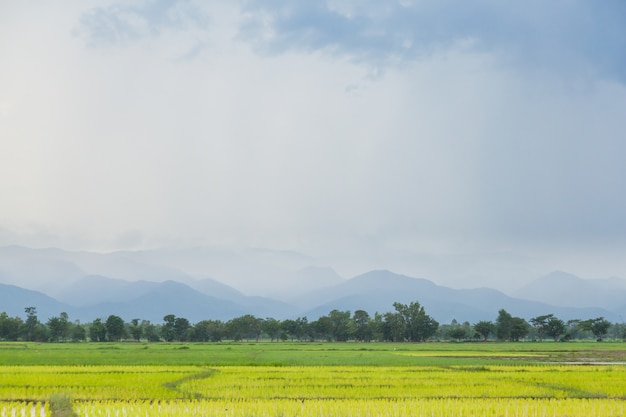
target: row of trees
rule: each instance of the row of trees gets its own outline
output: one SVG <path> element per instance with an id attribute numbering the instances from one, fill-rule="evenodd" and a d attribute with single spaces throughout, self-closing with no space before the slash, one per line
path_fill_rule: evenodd
<path id="1" fill-rule="evenodd" d="M 164 317 L 162 324 L 154 324 L 146 320 L 134 319 L 127 323 L 119 316 L 111 315 L 105 320 L 100 318 L 89 323 L 71 322 L 66 312 L 48 319 L 45 324 L 39 321 L 35 307 L 26 307 L 26 320 L 17 317 L 11 318 L 5 313 L 0 313 L 0 340 L 49 341 L 89 341 L 98 342 L 128 340 L 156 342 L 161 341 L 171 341 L 218 342 L 224 340 L 287 340 L 310 341 L 318 340 L 333 341 L 361 341 L 422 342 L 428 340 L 487 340 L 518 341 L 525 339 L 540 340 L 551 337 L 554 341 L 595 337 L 600 342 L 608 333 L 614 338 L 626 339 L 626 326 L 622 324 L 613 324 L 601 317 L 593 319 L 563 321 L 551 314 L 534 317 L 527 321 L 519 317 L 514 317 L 505 310 L 500 310 L 495 321 L 480 321 L 472 325 L 468 322 L 460 323 L 454 320 L 449 324 L 441 325 L 425 312 L 425 308 L 416 301 L 409 304 L 393 303 L 394 311 L 370 316 L 364 309 L 353 312 L 334 310 L 310 323 L 306 317 L 281 321 L 273 318 L 262 319 L 249 314 L 226 321 L 214 320 L 205 320 L 192 324 L 188 319 L 171 314 Z"/>

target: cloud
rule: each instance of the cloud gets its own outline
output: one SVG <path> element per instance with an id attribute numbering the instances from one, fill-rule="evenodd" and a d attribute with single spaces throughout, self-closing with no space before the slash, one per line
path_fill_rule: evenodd
<path id="1" fill-rule="evenodd" d="M 74 32 L 91 46 L 101 46 L 122 44 L 147 37 L 159 36 L 162 32 L 174 30 L 179 31 L 205 27 L 209 24 L 210 19 L 201 9 L 188 0 L 169 1 L 165 0 L 144 0 L 146 1 L 116 3 L 103 7 L 98 7 L 82 13 L 79 26 Z"/>
<path id="2" fill-rule="evenodd" d="M 503 65 L 586 75 L 587 72 L 626 82 L 626 27 L 622 24 L 626 18 L 626 4 L 620 1 L 592 2 L 583 0 L 550 2 L 534 1 L 519 3 L 505 3 L 487 0 L 470 2 L 424 0 L 420 1 L 328 1 L 306 0 L 295 2 L 284 0 L 247 0 L 243 9 L 248 18 L 241 29 L 241 37 L 252 43 L 262 53 L 277 54 L 289 51 L 322 51 L 359 62 L 383 67 L 431 56 L 435 52 L 455 48 L 474 52 L 496 54 Z"/>
<path id="3" fill-rule="evenodd" d="M 356 264 L 376 268 L 394 268 L 394 255 L 412 266 L 397 271 L 424 276 L 420 253 L 442 254 L 437 263 L 452 281 L 466 275 L 462 267 L 446 270 L 452 259 L 511 250 L 513 259 L 527 259 L 519 248 L 565 248 L 580 245 L 617 247 L 626 232 L 623 180 L 626 176 L 626 151 L 621 135 L 624 130 L 626 93 L 621 74 L 622 6 L 614 2 L 518 3 L 426 1 L 246 1 L 241 3 L 138 1 L 119 3 L 69 3 L 35 8 L 28 2 L 12 3 L 10 13 L 0 13 L 0 53 L 6 65 L 0 66 L 0 193 L 8 197 L 1 206 L 0 240 L 36 241 L 75 248 L 111 248 L 225 244 L 293 249 L 322 255 L 345 254 Z M 33 223 L 49 234 L 31 232 Z"/>

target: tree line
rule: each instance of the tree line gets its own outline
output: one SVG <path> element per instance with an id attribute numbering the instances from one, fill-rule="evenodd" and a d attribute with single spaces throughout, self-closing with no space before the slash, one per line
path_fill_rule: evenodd
<path id="1" fill-rule="evenodd" d="M 626 325 L 610 322 L 602 317 L 584 320 L 570 320 L 566 322 L 550 314 L 534 317 L 529 320 L 513 316 L 504 309 L 500 310 L 495 321 L 479 321 L 473 324 L 454 321 L 441 325 L 427 313 L 422 305 L 417 301 L 407 304 L 393 303 L 394 311 L 371 315 L 364 310 L 348 311 L 334 310 L 312 322 L 305 317 L 282 320 L 271 318 L 260 318 L 247 314 L 227 321 L 215 320 L 203 320 L 193 324 L 188 319 L 171 314 L 164 316 L 162 323 L 156 324 L 136 318 L 127 323 L 118 315 L 109 315 L 106 319 L 100 318 L 88 323 L 70 320 L 68 314 L 64 312 L 57 316 L 51 317 L 44 323 L 38 319 L 36 307 L 25 307 L 26 318 L 10 317 L 4 312 L 0 314 L 0 341 L 25 341 L 48 342 L 70 341 L 74 342 L 137 341 L 160 342 L 205 342 L 266 340 L 275 341 L 355 341 L 422 342 L 432 340 L 462 341 L 467 340 L 497 340 L 501 341 L 542 340 L 549 338 L 555 341 L 566 341 L 574 339 L 595 339 L 601 342 L 608 334 L 610 338 L 626 340 Z"/>

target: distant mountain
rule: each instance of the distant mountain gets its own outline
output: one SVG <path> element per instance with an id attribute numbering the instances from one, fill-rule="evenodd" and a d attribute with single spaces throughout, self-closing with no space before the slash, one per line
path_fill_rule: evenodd
<path id="1" fill-rule="evenodd" d="M 308 267 L 299 270 L 289 275 L 284 281 L 280 289 L 269 295 L 273 298 L 287 301 L 298 296 L 305 296 L 310 292 L 337 285 L 346 281 L 340 276 L 330 267 Z"/>
<path id="2" fill-rule="evenodd" d="M 188 285 L 198 291 L 204 294 L 215 297 L 230 300 L 239 300 L 245 296 L 239 291 L 212 278 L 204 278 L 188 282 Z"/>
<path id="3" fill-rule="evenodd" d="M 503 308 L 513 315 L 528 319 L 539 315 L 551 313 L 563 319 L 585 318 L 603 316 L 610 320 L 617 320 L 617 314 L 606 309 L 598 308 L 569 308 L 554 306 L 543 303 L 514 298 L 492 289 L 483 288 L 462 290 L 439 286 L 428 280 L 412 278 L 387 271 L 372 271 L 351 279 L 342 284 L 312 293 L 307 296 L 294 299 L 293 304 L 307 306 L 306 316 L 310 319 L 326 314 L 333 309 L 348 310 L 363 309 L 369 313 L 394 311 L 393 302 L 407 303 L 417 301 L 424 306 L 428 314 L 444 324 L 454 319 L 464 321 L 495 320 L 498 310 Z"/>
<path id="4" fill-rule="evenodd" d="M 44 322 L 50 317 L 57 316 L 62 312 L 66 312 L 71 315 L 75 314 L 75 308 L 60 302 L 40 292 L 22 288 L 12 285 L 0 284 L 0 312 L 5 312 L 12 317 L 20 317 L 25 318 L 25 307 L 36 307 L 38 318 Z"/>
<path id="5" fill-rule="evenodd" d="M 0 247 L 0 282 L 11 284 L 25 288 L 42 291 L 48 294 L 54 291 L 58 287 L 87 275 L 85 271 L 64 256 L 64 251 L 56 249 L 32 249 L 16 246 Z"/>
<path id="6" fill-rule="evenodd" d="M 35 290 L 43 291 L 54 297 L 68 285 L 88 275 L 96 275 L 129 281 L 147 281 L 160 282 L 171 280 L 194 286 L 201 285 L 195 281 L 211 278 L 248 295 L 265 296 L 286 288 L 296 287 L 300 284 L 304 285 L 304 281 L 298 279 L 301 270 L 314 266 L 314 259 L 295 252 L 258 249 L 230 250 L 211 248 L 173 249 L 167 250 L 125 251 L 106 253 L 67 251 L 56 249 L 33 249 L 16 246 L 0 247 L 0 281 Z M 320 281 L 320 274 L 314 282 L 324 283 L 330 273 Z"/>
<path id="7" fill-rule="evenodd" d="M 225 285 L 210 279 L 197 281 L 197 286 L 205 291 L 200 291 L 186 284 L 174 281 L 157 282 L 143 281 L 133 282 L 92 275 L 77 281 L 60 292 L 59 300 L 77 307 L 76 311 L 83 317 L 95 318 L 111 314 L 121 315 L 129 320 L 133 318 L 147 319 L 160 322 L 165 315 L 172 314 L 185 317 L 191 320 L 216 319 L 226 319 L 245 314 L 252 314 L 264 317 L 287 318 L 296 311 L 295 307 L 282 302 L 261 297 L 248 297 Z"/>
<path id="8" fill-rule="evenodd" d="M 620 314 L 626 316 L 626 280 L 615 278 L 603 280 L 586 280 L 561 272 L 550 274 L 520 289 L 512 297 L 488 288 L 458 290 L 438 285 L 428 280 L 409 277 L 382 270 L 368 272 L 348 280 L 341 278 L 332 268 L 315 265 L 313 259 L 294 252 L 253 249 L 237 251 L 203 248 L 105 253 L 75 252 L 56 249 L 32 249 L 15 246 L 0 247 L 0 283 L 11 284 L 0 288 L 0 310 L 15 315 L 24 316 L 24 308 L 32 305 L 38 308 L 40 318 L 45 319 L 65 311 L 72 319 L 89 320 L 117 313 L 127 320 L 138 318 L 161 322 L 164 315 L 186 316 L 190 321 L 206 319 L 228 319 L 244 314 L 281 319 L 307 315 L 312 320 L 335 309 L 352 311 L 362 309 L 371 313 L 393 311 L 393 303 L 419 301 L 434 318 L 445 324 L 453 319 L 473 322 L 484 319 L 495 320 L 499 309 L 504 308 L 511 314 L 527 318 L 552 313 L 562 319 L 605 317 L 611 321 L 620 321 Z"/>
<path id="9" fill-rule="evenodd" d="M 542 302 L 553 305 L 567 307 L 585 307 L 604 306 L 610 309 L 618 308 L 626 303 L 626 280 L 615 278 L 596 280 L 583 279 L 568 273 L 556 271 L 538 279 L 521 288 L 513 293 L 515 297 Z"/>

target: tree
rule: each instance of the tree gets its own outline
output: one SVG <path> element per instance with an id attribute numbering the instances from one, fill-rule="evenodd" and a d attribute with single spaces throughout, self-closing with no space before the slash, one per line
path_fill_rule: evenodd
<path id="1" fill-rule="evenodd" d="M 48 328 L 50 336 L 50 340 L 53 341 L 65 340 L 67 338 L 70 325 L 67 313 L 63 312 L 59 317 L 53 317 L 49 318 L 46 324 Z"/>
<path id="2" fill-rule="evenodd" d="M 143 334 L 143 329 L 139 322 L 139 318 L 134 318 L 136 319 L 132 319 L 129 326 L 129 330 L 132 337 L 136 342 L 140 341 Z"/>
<path id="3" fill-rule="evenodd" d="M 602 341 L 604 336 L 607 332 L 611 324 L 610 322 L 604 319 L 604 317 L 597 317 L 599 318 L 585 320 L 580 322 L 579 325 L 580 328 L 587 331 L 591 331 L 598 341 Z"/>
<path id="4" fill-rule="evenodd" d="M 425 313 L 425 308 L 415 301 L 407 305 L 396 302 L 393 305 L 405 325 L 405 338 L 409 341 L 424 341 L 432 336 L 436 333 L 439 323 L 430 316 Z"/>
<path id="5" fill-rule="evenodd" d="M 109 315 L 106 321 L 105 325 L 107 337 L 109 341 L 115 342 L 120 340 L 124 337 L 125 331 L 125 324 L 122 318 L 118 316 L 114 315 Z"/>
<path id="6" fill-rule="evenodd" d="M 25 310 L 27 317 L 25 323 L 25 330 L 26 340 L 31 341 L 36 340 L 36 334 L 37 328 L 40 324 L 37 315 L 36 307 L 26 307 Z"/>
<path id="7" fill-rule="evenodd" d="M 377 312 L 376 312 L 373 319 L 370 320 L 368 325 L 369 331 L 371 335 L 372 340 L 380 341 L 384 340 L 383 333 L 383 315 Z"/>
<path id="8" fill-rule="evenodd" d="M 547 320 L 545 334 L 552 337 L 555 342 L 558 340 L 561 335 L 565 334 L 566 330 L 566 326 L 563 321 L 555 317 L 552 317 Z"/>
<path id="9" fill-rule="evenodd" d="M 158 327 L 147 320 L 143 320 L 141 325 L 144 337 L 150 342 L 160 342 L 160 332 Z"/>
<path id="10" fill-rule="evenodd" d="M 505 309 L 500 309 L 496 321 L 496 327 L 495 331 L 496 333 L 496 337 L 500 340 L 507 340 L 510 338 L 512 317 Z"/>
<path id="11" fill-rule="evenodd" d="M 339 341 L 347 341 L 353 333 L 352 326 L 351 315 L 350 311 L 341 311 L 334 309 L 329 313 L 331 336 L 334 340 Z"/>
<path id="12" fill-rule="evenodd" d="M 85 327 L 81 325 L 79 321 L 77 321 L 72 325 L 71 329 L 70 334 L 71 332 L 71 338 L 73 342 L 77 342 L 86 340 L 86 337 L 87 333 Z"/>
<path id="13" fill-rule="evenodd" d="M 321 316 L 315 321 L 311 323 L 312 333 L 313 331 L 313 337 L 319 339 L 328 341 L 332 341 L 332 324 L 329 316 Z"/>
<path id="14" fill-rule="evenodd" d="M 511 340 L 517 342 L 522 338 L 523 338 L 530 332 L 530 327 L 526 321 L 522 318 L 518 317 L 514 317 L 511 319 L 510 336 Z"/>
<path id="15" fill-rule="evenodd" d="M 170 314 L 163 317 L 164 323 L 161 328 L 161 337 L 167 342 L 171 342 L 176 338 L 176 333 L 174 328 L 176 316 L 172 314 Z"/>
<path id="16" fill-rule="evenodd" d="M 97 342 L 104 342 L 106 339 L 106 328 L 104 324 L 100 318 L 94 320 L 89 328 L 89 336 L 92 341 Z"/>
<path id="17" fill-rule="evenodd" d="M 353 315 L 354 335 L 357 341 L 367 341 L 371 340 L 372 336 L 372 329 L 370 325 L 370 316 L 366 311 L 362 310 L 356 310 Z"/>
<path id="18" fill-rule="evenodd" d="M 450 328 L 448 332 L 448 336 L 453 339 L 457 341 L 459 341 L 467 337 L 467 329 L 459 325 Z"/>
<path id="19" fill-rule="evenodd" d="M 263 319 L 257 318 L 251 314 L 247 314 L 230 320 L 226 323 L 226 329 L 227 333 L 233 340 L 238 341 L 244 339 L 248 340 L 252 338 L 258 341 L 262 330 L 261 326 Z"/>
<path id="20" fill-rule="evenodd" d="M 5 311 L 0 314 L 0 340 L 9 341 L 16 341 L 19 337 L 20 329 L 24 324 L 21 318 L 17 317 L 13 318 L 9 317 Z"/>
<path id="21" fill-rule="evenodd" d="M 483 340 L 483 341 L 487 341 L 488 338 L 490 334 L 494 332 L 495 326 L 493 322 L 489 321 L 480 321 L 475 324 L 474 323 L 474 328 L 475 332 L 481 336 L 482 336 Z"/>
<path id="22" fill-rule="evenodd" d="M 173 328 L 175 337 L 176 340 L 184 342 L 190 340 L 190 331 L 192 327 L 188 319 L 180 317 L 174 319 L 174 324 Z"/>
<path id="23" fill-rule="evenodd" d="M 406 326 L 401 315 L 398 313 L 386 312 L 382 317 L 382 321 L 381 328 L 382 336 L 385 341 L 399 342 L 404 340 L 406 332 Z"/>
<path id="24" fill-rule="evenodd" d="M 281 322 L 273 318 L 266 318 L 262 324 L 262 331 L 269 336 L 271 341 L 277 340 L 280 338 L 281 330 Z"/>
<path id="25" fill-rule="evenodd" d="M 535 317 L 530 319 L 530 323 L 535 327 L 540 342 L 542 341 L 547 330 L 548 323 L 550 319 L 554 318 L 554 314 L 546 314 L 548 315 L 543 315 Z"/>
<path id="26" fill-rule="evenodd" d="M 106 329 L 107 335 L 107 340 L 115 342 L 120 340 L 126 336 L 126 326 L 124 320 L 120 317 L 116 315 L 109 315 L 106 320 L 104 324 Z"/>
<path id="27" fill-rule="evenodd" d="M 222 322 L 218 320 L 204 320 L 197 323 L 194 327 L 194 338 L 193 340 L 201 342 L 206 342 L 210 341 L 214 342 L 218 342 L 222 340 L 224 336 L 224 327 Z"/>

